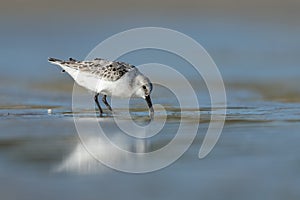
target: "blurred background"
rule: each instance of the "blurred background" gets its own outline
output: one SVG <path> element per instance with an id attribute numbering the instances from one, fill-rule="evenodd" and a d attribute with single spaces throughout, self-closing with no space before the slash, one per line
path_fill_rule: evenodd
<path id="1" fill-rule="evenodd" d="M 299 199 L 300 195 L 300 158 L 299 154 L 300 91 L 299 84 L 300 64 L 300 0 L 254 0 L 250 1 L 224 0 L 147 1 L 143 0 L 104 1 L 90 0 L 83 1 L 73 0 L 2 0 L 0 8 L 0 129 L 0 189 L 1 199 L 51 199 L 55 198 L 74 199 L 154 199 L 197 199 L 201 198 L 210 199 Z M 95 166 L 78 159 L 82 154 L 78 142 L 71 111 L 73 81 L 65 74 L 59 73 L 59 69 L 46 61 L 48 57 L 84 59 L 97 44 L 114 34 L 133 28 L 147 26 L 157 26 L 177 30 L 193 38 L 207 50 L 219 68 L 225 83 L 229 107 L 227 121 L 221 138 L 213 152 L 206 159 L 197 160 L 197 153 L 208 125 L 207 121 L 200 124 L 199 136 L 186 154 L 177 162 L 170 167 L 154 173 L 139 175 L 125 174 L 108 169 L 102 170 L 88 170 Z M 136 65 L 151 62 L 173 65 L 185 64 L 172 59 L 169 55 L 162 55 L 158 52 L 144 51 L 124 56 L 122 60 Z M 209 120 L 209 96 L 203 88 L 198 91 L 199 96 L 203 95 L 202 107 Z M 167 134 L 178 121 L 174 118 L 167 126 Z M 53 109 L 56 114 L 48 115 L 47 109 Z"/>
<path id="2" fill-rule="evenodd" d="M 238 1 L 232 0 L 194 1 L 190 0 L 182 2 L 176 1 L 123 1 L 119 2 L 111 1 L 106 2 L 98 1 L 51 1 L 15 0 L 13 1 L 2 1 L 0 11 L 1 35 L 1 58 L 0 62 L 1 70 L 1 80 L 15 78 L 29 82 L 48 79 L 52 80 L 59 77 L 55 68 L 46 63 L 46 59 L 50 56 L 65 59 L 71 57 L 82 59 L 100 42 L 112 35 L 132 28 L 148 26 L 159 26 L 174 29 L 184 33 L 198 41 L 205 48 L 215 61 L 227 83 L 240 83 L 235 87 L 248 87 L 252 90 L 264 90 L 262 95 L 282 100 L 295 101 L 299 99 L 294 90 L 298 93 L 297 80 L 299 75 L 298 58 L 300 45 L 299 34 L 299 11 L 300 4 L 297 0 L 277 1 L 266 0 L 258 1 Z M 249 81 L 253 81 L 251 86 L 242 84 Z M 270 90 L 265 84 L 274 88 Z M 128 60 L 137 64 L 135 60 Z"/>

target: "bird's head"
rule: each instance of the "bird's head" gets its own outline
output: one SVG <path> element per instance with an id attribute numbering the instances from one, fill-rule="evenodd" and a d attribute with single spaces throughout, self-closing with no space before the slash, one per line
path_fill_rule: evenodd
<path id="1" fill-rule="evenodd" d="M 136 89 L 135 87 L 135 96 L 140 97 L 145 99 L 145 97 L 150 95 L 152 91 L 153 86 L 152 85 L 152 84 L 148 78 L 142 75 L 137 75 L 139 76 L 136 76 L 134 85 L 135 85 Z"/>

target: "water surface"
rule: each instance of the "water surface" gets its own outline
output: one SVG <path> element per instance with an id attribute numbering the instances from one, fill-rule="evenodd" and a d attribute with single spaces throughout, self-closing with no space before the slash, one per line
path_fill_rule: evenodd
<path id="1" fill-rule="evenodd" d="M 66 23 L 63 19 L 57 25 L 59 31 L 54 30 L 54 22 L 46 24 L 33 20 L 29 29 L 13 20 L 3 23 L 0 53 L 3 57 L 0 61 L 1 72 L 0 77 L 0 186 L 1 199 L 52 199 L 56 198 L 73 199 L 188 199 L 300 199 L 299 187 L 300 183 L 299 171 L 300 167 L 299 144 L 300 100 L 298 80 L 300 74 L 299 61 L 299 28 L 287 24 L 242 20 L 237 20 L 227 14 L 227 18 L 207 18 L 168 20 L 139 20 L 133 18 L 119 22 L 118 20 L 107 22 L 105 27 L 95 25 L 95 19 L 75 26 L 76 21 Z M 135 175 L 118 172 L 99 163 L 86 152 L 79 139 L 74 123 L 73 116 L 89 121 L 95 114 L 95 110 L 83 107 L 77 112 L 72 112 L 72 95 L 73 81 L 65 74 L 61 74 L 59 69 L 47 63 L 47 57 L 51 56 L 66 59 L 70 57 L 83 59 L 93 47 L 110 35 L 132 27 L 148 25 L 164 26 L 181 31 L 197 40 L 208 50 L 218 66 L 224 79 L 227 95 L 227 115 L 224 129 L 216 146 L 206 158 L 200 160 L 197 155 L 210 121 L 211 113 L 210 98 L 204 83 L 200 76 L 195 76 L 190 65 L 172 54 L 151 50 L 129 53 L 119 59 L 138 65 L 150 62 L 166 64 L 180 70 L 192 82 L 199 101 L 199 107 L 180 108 L 173 94 L 163 89 L 154 89 L 153 102 L 165 106 L 168 118 L 164 129 L 156 136 L 144 143 L 119 134 L 113 125 L 112 115 L 108 114 L 102 119 L 98 119 L 102 125 L 107 125 L 111 139 L 128 151 L 152 151 L 165 145 L 173 138 L 182 118 L 186 126 L 199 124 L 197 136 L 188 151 L 177 161 L 169 167 L 152 173 Z M 131 117 L 138 123 L 146 123 L 148 119 L 145 101 L 132 99 L 131 104 Z M 89 146 L 99 152 L 119 160 L 119 155 L 113 154 L 87 134 Z M 118 116 L 125 121 L 131 119 L 124 114 L 125 100 L 120 100 L 114 107 Z M 157 110 L 157 119 L 163 119 L 166 115 Z M 201 114 L 200 120 L 194 116 L 196 112 Z"/>

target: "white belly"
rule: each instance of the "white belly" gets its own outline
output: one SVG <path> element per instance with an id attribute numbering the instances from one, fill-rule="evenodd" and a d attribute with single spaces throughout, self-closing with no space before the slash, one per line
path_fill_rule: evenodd
<path id="1" fill-rule="evenodd" d="M 95 75 L 83 72 L 80 72 L 77 70 L 69 68 L 66 67 L 65 70 L 70 74 L 77 84 L 91 91 L 105 95 L 111 96 L 128 98 L 132 96 L 134 92 L 133 93 L 134 89 L 132 87 L 131 82 L 130 73 L 126 74 L 122 77 L 116 81 L 107 81 L 100 79 L 96 76 Z"/>

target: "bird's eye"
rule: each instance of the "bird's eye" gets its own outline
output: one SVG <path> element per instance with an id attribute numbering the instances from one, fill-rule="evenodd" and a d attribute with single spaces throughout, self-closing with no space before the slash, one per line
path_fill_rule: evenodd
<path id="1" fill-rule="evenodd" d="M 144 85 L 141 87 L 145 90 L 146 90 L 146 86 Z"/>

